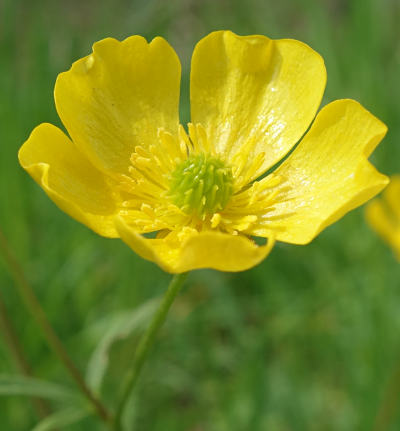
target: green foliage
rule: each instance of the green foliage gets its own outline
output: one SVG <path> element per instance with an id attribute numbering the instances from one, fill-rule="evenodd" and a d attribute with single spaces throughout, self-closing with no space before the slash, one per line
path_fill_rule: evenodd
<path id="1" fill-rule="evenodd" d="M 139 330 L 145 330 L 144 326 L 149 322 L 159 303 L 158 299 L 146 301 L 143 305 L 136 306 L 133 310 L 127 311 L 119 311 L 110 316 L 105 317 L 106 322 L 96 322 L 96 326 L 104 328 L 105 332 L 101 335 L 100 340 L 89 359 L 88 364 L 86 378 L 89 387 L 96 393 L 100 393 L 102 382 L 109 364 L 109 357 L 111 349 L 116 342 L 130 337 Z"/>
<path id="2" fill-rule="evenodd" d="M 132 34 L 166 37 L 178 51 L 183 63 L 182 122 L 189 120 L 189 74 L 190 54 L 196 41 L 212 30 L 226 28 L 241 34 L 264 34 L 274 38 L 297 38 L 309 44 L 324 56 L 329 76 L 324 103 L 340 98 L 355 98 L 390 126 L 388 136 L 372 157 L 375 165 L 388 175 L 400 171 L 400 101 L 399 2 L 395 0 L 284 0 L 277 2 L 261 0 L 173 0 L 100 1 L 2 0 L 0 8 L 0 223 L 52 322 L 81 371 L 89 364 L 88 381 L 104 395 L 108 407 L 114 407 L 122 373 L 131 360 L 146 313 L 137 322 L 131 312 L 161 295 L 171 278 L 153 265 L 138 258 L 120 241 L 100 238 L 59 211 L 17 163 L 17 150 L 36 124 L 45 121 L 60 125 L 53 103 L 53 88 L 57 74 L 69 68 L 72 62 L 88 53 L 93 42 L 109 35 L 121 39 Z M 254 269 L 240 274 L 224 274 L 212 271 L 198 271 L 190 275 L 185 292 L 177 299 L 132 399 L 125 429 L 145 431 L 321 431 L 372 430 L 382 398 L 400 363 L 400 267 L 387 248 L 365 225 L 363 210 L 358 209 L 324 232 L 309 246 L 278 245 L 267 260 Z M 35 376 L 46 381 L 40 392 L 30 379 L 25 394 L 47 397 L 54 416 L 44 421 L 36 431 L 55 428 L 76 431 L 104 429 L 92 415 L 88 415 L 75 404 L 61 404 L 52 380 L 63 388 L 72 385 L 23 307 L 0 258 L 0 287 Z M 40 421 L 27 398 L 15 396 L 24 385 L 9 381 L 14 396 L 0 398 L 0 430 L 20 431 L 31 429 Z M 0 371 L 9 376 L 17 371 L 0 336 Z M 399 399 L 395 393 L 390 401 L 396 406 L 389 431 L 400 429 Z M 124 322 L 131 323 L 131 331 L 119 331 Z M 7 386 L 0 378 L 0 391 Z"/>
<path id="3" fill-rule="evenodd" d="M 71 402 L 74 398 L 78 398 L 77 394 L 69 389 L 56 384 L 29 377 L 18 375 L 0 375 L 0 396 L 13 396 L 17 395 L 32 396 L 51 399 L 66 402 Z"/>
<path id="4" fill-rule="evenodd" d="M 48 431 L 60 429 L 65 429 L 64 427 L 71 425 L 80 421 L 89 415 L 88 411 L 81 408 L 73 407 L 69 408 L 66 408 L 55 413 L 50 415 L 44 419 L 31 430 L 34 431 Z"/>

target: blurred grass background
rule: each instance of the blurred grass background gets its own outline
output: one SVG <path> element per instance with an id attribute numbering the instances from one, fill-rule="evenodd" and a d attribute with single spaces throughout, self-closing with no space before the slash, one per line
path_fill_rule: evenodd
<path id="1" fill-rule="evenodd" d="M 269 258 L 256 268 L 236 275 L 204 270 L 191 273 L 185 290 L 172 310 L 138 386 L 130 411 L 131 429 L 143 431 L 309 431 L 400 430 L 400 382 L 395 382 L 400 362 L 400 267 L 387 247 L 367 228 L 361 208 L 329 228 L 308 246 L 277 245 Z M 121 241 L 102 239 L 61 212 L 17 164 L 17 151 L 32 129 L 42 121 L 61 125 L 53 104 L 53 87 L 57 74 L 69 68 L 72 62 L 90 52 L 92 43 L 109 35 L 121 39 L 136 33 L 151 39 L 159 34 L 175 46 L 183 64 L 182 119 L 189 120 L 189 63 L 194 44 L 211 30 L 230 29 L 239 34 L 264 34 L 274 38 L 297 38 L 307 43 L 324 56 L 328 72 L 328 83 L 323 104 L 338 98 L 355 98 L 390 126 L 388 135 L 372 157 L 379 170 L 389 174 L 400 172 L 400 4 L 398 0 L 296 0 L 292 1 L 234 0 L 162 0 L 110 1 L 0 0 L 0 223 L 48 315 L 80 369 L 85 370 L 89 358 L 103 334 L 115 319 L 132 314 L 153 298 L 162 294 L 170 277 L 153 265 L 137 257 Z M 36 376 L 73 387 L 20 302 L 6 268 L 0 258 L 0 287 L 20 338 Z M 3 396 L 0 400 L 0 430 L 30 430 L 38 420 L 28 398 Z M 123 368 L 135 347 L 137 331 L 115 343 L 109 353 L 110 365 L 102 390 L 109 406 L 113 404 Z M 17 373 L 15 366 L 0 336 L 0 373 Z M 63 428 L 74 431 L 103 429 L 94 418 Z M 374 426 L 378 411 L 392 406 L 393 415 L 386 427 Z M 390 383 L 395 389 L 389 398 L 385 397 Z"/>

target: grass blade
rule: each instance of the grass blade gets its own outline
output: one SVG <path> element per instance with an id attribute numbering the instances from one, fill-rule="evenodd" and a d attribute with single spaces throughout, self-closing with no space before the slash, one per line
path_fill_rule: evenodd
<path id="1" fill-rule="evenodd" d="M 0 396 L 10 396 L 14 395 L 27 396 L 33 396 L 60 401 L 70 401 L 74 399 L 78 399 L 78 394 L 66 387 L 43 380 L 35 378 L 19 375 L 4 375 L 0 375 Z"/>
<path id="2" fill-rule="evenodd" d="M 99 342 L 93 352 L 89 361 L 86 376 L 86 380 L 90 388 L 96 393 L 100 392 L 102 382 L 109 363 L 109 352 L 115 342 L 128 337 L 145 325 L 151 317 L 159 302 L 159 298 L 150 300 L 133 310 L 120 312 L 114 316 L 110 323 L 109 328 Z"/>
<path id="3" fill-rule="evenodd" d="M 37 424 L 31 431 L 49 431 L 57 429 L 63 429 L 62 427 L 68 426 L 78 422 L 89 416 L 89 412 L 80 407 L 68 407 L 53 414 L 44 419 Z"/>

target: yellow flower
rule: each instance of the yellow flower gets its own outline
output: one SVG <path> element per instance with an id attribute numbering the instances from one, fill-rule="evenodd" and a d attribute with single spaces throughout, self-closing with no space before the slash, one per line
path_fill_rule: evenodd
<path id="1" fill-rule="evenodd" d="M 157 37 L 150 43 L 136 35 L 121 42 L 108 38 L 94 44 L 92 54 L 75 62 L 69 71 L 59 74 L 55 88 L 56 109 L 70 137 L 51 124 L 40 124 L 32 133 L 19 152 L 20 163 L 63 211 L 104 237 L 119 237 L 141 256 L 156 263 L 165 270 L 174 273 L 207 267 L 228 271 L 241 271 L 256 265 L 267 256 L 276 240 L 297 244 L 307 244 L 323 229 L 379 192 L 389 181 L 366 160 L 386 132 L 386 126 L 354 100 L 339 100 L 325 106 L 316 117 L 310 129 L 287 159 L 271 172 L 273 167 L 287 155 L 306 132 L 315 116 L 326 84 L 326 72 L 323 59 L 307 45 L 295 40 L 272 40 L 263 36 L 240 37 L 228 31 L 218 31 L 208 35 L 196 45 L 192 58 L 190 88 L 192 121 L 186 130 L 179 122 L 180 62 L 175 52 L 164 39 Z M 268 238 L 266 245 L 258 246 L 251 237 Z M 153 238 L 142 234 L 157 232 Z"/>
<path id="2" fill-rule="evenodd" d="M 400 175 L 391 177 L 389 186 L 384 191 L 381 198 L 374 200 L 367 205 L 366 210 L 366 217 L 369 224 L 393 250 L 398 260 L 400 260 Z"/>

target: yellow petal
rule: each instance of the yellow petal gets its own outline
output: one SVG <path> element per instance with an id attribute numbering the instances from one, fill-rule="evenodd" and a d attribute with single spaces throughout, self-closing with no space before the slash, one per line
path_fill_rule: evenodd
<path id="1" fill-rule="evenodd" d="M 108 237 L 119 237 L 113 225 L 113 218 L 116 212 L 116 206 L 111 189 L 113 184 L 100 173 L 96 168 L 92 166 L 60 129 L 50 124 L 44 123 L 35 128 L 28 139 L 21 148 L 18 155 L 20 164 L 45 191 L 58 207 L 75 219 L 89 227 L 99 234 Z"/>
<path id="2" fill-rule="evenodd" d="M 240 164 L 239 159 L 244 157 L 248 164 L 247 169 L 258 154 L 265 152 L 263 162 L 251 178 L 255 178 L 282 158 L 295 144 L 305 132 L 313 119 L 320 103 L 326 83 L 326 72 L 323 60 L 320 55 L 303 43 L 293 40 L 271 40 L 263 36 L 250 36 L 240 37 L 229 31 L 221 31 L 212 33 L 200 41 L 195 48 L 192 59 L 191 82 L 192 123 L 200 123 L 205 127 L 210 144 L 221 154 L 227 154 L 232 164 Z"/>
<path id="3" fill-rule="evenodd" d="M 244 236 L 239 235 L 235 236 L 214 231 L 207 231 L 196 233 L 191 230 L 187 234 L 183 231 L 179 232 L 172 232 L 162 239 L 147 239 L 137 233 L 118 216 L 115 221 L 115 225 L 122 240 L 134 251 L 140 256 L 157 264 L 164 270 L 171 273 L 179 273 L 202 268 L 211 268 L 223 271 L 235 272 L 246 270 L 260 263 L 270 252 L 274 244 L 274 239 L 270 238 L 265 246 L 258 246 L 251 240 Z"/>
<path id="4" fill-rule="evenodd" d="M 277 239 L 282 241 L 299 244 L 309 243 L 320 231 L 340 218 L 349 211 L 362 204 L 382 190 L 388 182 L 388 178 L 380 173 L 368 162 L 367 158 L 384 136 L 387 130 L 386 126 L 354 100 L 339 100 L 325 106 L 318 115 L 311 129 L 289 157 L 274 173 L 284 179 L 278 187 L 279 193 L 275 198 L 275 203 L 272 210 L 266 211 L 258 230 L 254 229 L 253 234 L 268 235 L 268 229 L 278 228 Z"/>
<path id="5" fill-rule="evenodd" d="M 389 185 L 385 190 L 381 198 L 373 201 L 366 206 L 366 217 L 369 224 L 394 251 L 399 261 L 400 259 L 400 176 L 391 177 L 391 181 Z"/>
<path id="6" fill-rule="evenodd" d="M 158 143 L 157 131 L 161 128 L 168 132 L 177 133 L 179 120 L 178 110 L 180 77 L 180 61 L 171 46 L 162 38 L 157 37 L 149 44 L 141 36 L 132 36 L 122 42 L 109 38 L 94 44 L 92 54 L 74 63 L 70 70 L 59 75 L 55 86 L 55 98 L 58 114 L 74 142 L 99 169 L 125 173 L 130 163 L 130 157 L 137 145 L 146 146 Z"/>
<path id="7" fill-rule="evenodd" d="M 393 218 L 395 218 L 400 225 L 400 175 L 395 175 L 390 178 L 390 183 L 383 193 L 383 199 L 388 207 L 389 212 L 393 214 Z"/>

